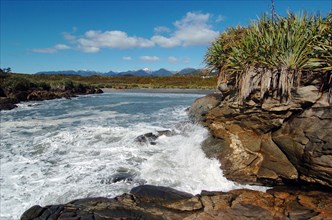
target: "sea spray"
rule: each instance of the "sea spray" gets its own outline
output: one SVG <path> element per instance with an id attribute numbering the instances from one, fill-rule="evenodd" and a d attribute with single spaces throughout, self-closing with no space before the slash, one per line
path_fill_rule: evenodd
<path id="1" fill-rule="evenodd" d="M 101 95 L 78 97 L 71 100 L 64 99 L 20 104 L 19 108 L 1 113 L 1 204 L 1 219 L 18 219 L 25 209 L 37 204 L 44 206 L 50 204 L 65 203 L 78 198 L 103 196 L 112 197 L 129 191 L 132 187 L 143 184 L 152 184 L 172 187 L 195 194 L 203 190 L 228 190 L 245 187 L 226 180 L 223 176 L 218 160 L 206 158 L 200 145 L 208 133 L 206 129 L 189 122 L 186 110 L 196 98 L 202 96 L 191 94 L 148 94 L 106 93 Z M 172 136 L 161 136 L 156 139 L 154 144 L 137 142 L 134 138 L 149 132 L 156 132 L 161 130 L 172 130 Z"/>

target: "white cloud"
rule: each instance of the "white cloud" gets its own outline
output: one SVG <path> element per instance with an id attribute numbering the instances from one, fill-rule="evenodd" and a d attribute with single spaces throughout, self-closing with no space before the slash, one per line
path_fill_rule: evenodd
<path id="1" fill-rule="evenodd" d="M 64 44 L 57 44 L 52 47 L 46 48 L 38 48 L 32 49 L 32 52 L 37 53 L 47 53 L 49 54 L 58 52 L 60 50 L 66 50 L 70 49 L 70 47 Z"/>
<path id="2" fill-rule="evenodd" d="M 167 27 L 163 26 L 157 26 L 159 27 L 155 27 L 154 30 L 156 33 L 167 33 L 172 31 Z"/>
<path id="3" fill-rule="evenodd" d="M 128 61 L 132 60 L 132 57 L 128 56 L 124 56 L 123 58 L 122 56 L 122 59 Z"/>
<path id="4" fill-rule="evenodd" d="M 47 53 L 49 54 L 57 52 L 56 49 L 52 48 L 35 48 L 31 50 L 33 51 L 31 52 L 38 53 Z"/>
<path id="5" fill-rule="evenodd" d="M 156 56 L 142 56 L 141 55 L 140 60 L 150 62 L 154 62 L 160 60 L 160 58 Z"/>
<path id="6" fill-rule="evenodd" d="M 159 35 L 154 36 L 150 39 L 157 44 L 162 47 L 166 47 L 187 46 L 206 45 L 215 39 L 219 34 L 219 32 L 213 30 L 212 27 L 208 23 L 210 18 L 210 14 L 206 14 L 193 12 L 188 12 L 185 17 L 173 23 L 176 29 L 171 35 L 171 37 L 166 37 Z"/>
<path id="7" fill-rule="evenodd" d="M 120 31 L 105 31 L 105 32 L 90 30 L 85 33 L 83 38 L 82 37 L 77 40 L 78 44 L 78 47 L 82 50 L 86 52 L 98 52 L 102 48 L 114 48 L 121 49 L 132 48 L 136 47 L 141 48 L 153 47 L 155 44 L 153 41 L 139 37 L 131 37 L 127 35 L 127 33 Z"/>
<path id="8" fill-rule="evenodd" d="M 62 33 L 65 39 L 71 44 L 75 46 L 78 50 L 89 53 L 96 53 L 105 48 L 112 49 L 146 48 L 150 48 L 157 45 L 164 48 L 169 48 L 181 46 L 192 46 L 207 45 L 219 35 L 219 32 L 215 31 L 209 23 L 211 16 L 209 13 L 193 12 L 188 12 L 182 19 L 178 20 L 173 23 L 173 32 L 170 28 L 163 26 L 158 26 L 154 28 L 156 34 L 148 38 L 146 37 L 130 36 L 125 32 L 117 30 L 102 31 L 94 30 L 90 30 L 86 32 L 81 36 L 73 36 L 76 29 L 75 27 L 71 33 L 66 32 Z M 55 53 L 59 48 L 43 48 L 41 49 L 34 49 L 35 52 L 48 53 Z M 218 17 L 217 20 L 222 19 Z"/>
<path id="9" fill-rule="evenodd" d="M 53 47 L 57 50 L 65 50 L 70 49 L 70 47 L 64 44 L 58 44 Z"/>
<path id="10" fill-rule="evenodd" d="M 71 43 L 75 43 L 76 37 L 77 36 L 72 35 L 77 31 L 77 27 L 73 26 L 75 27 L 72 27 L 72 31 L 70 32 L 63 32 L 62 34 L 64 38 L 65 39 L 71 42 Z"/>
<path id="11" fill-rule="evenodd" d="M 172 37 L 168 38 L 160 35 L 156 35 L 151 38 L 151 40 L 157 44 L 162 47 L 168 48 L 175 47 L 181 45 L 181 41 L 175 37 Z"/>
<path id="12" fill-rule="evenodd" d="M 172 64 L 174 64 L 178 63 L 178 58 L 177 58 L 173 56 L 169 56 L 168 58 L 168 62 Z"/>

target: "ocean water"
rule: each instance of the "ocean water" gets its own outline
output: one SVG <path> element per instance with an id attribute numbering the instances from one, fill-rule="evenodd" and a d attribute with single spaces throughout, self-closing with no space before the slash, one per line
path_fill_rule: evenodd
<path id="1" fill-rule="evenodd" d="M 15 110 L 1 112 L 1 151 L 0 156 L 1 162 L 0 179 L 1 187 L 0 218 L 4 220 L 18 219 L 25 210 L 34 205 L 38 204 L 42 206 L 69 202 L 75 199 L 87 197 L 112 197 L 129 191 L 133 187 L 143 184 L 151 184 L 170 187 L 195 194 L 199 193 L 203 190 L 218 190 L 227 191 L 238 188 L 250 188 L 264 190 L 258 187 L 239 185 L 224 178 L 218 161 L 214 159 L 209 159 L 204 155 L 200 145 L 208 133 L 206 129 L 190 122 L 186 110 L 201 94 L 141 93 L 122 93 L 118 92 L 76 97 L 70 100 L 64 99 L 22 103 Z M 155 144 L 137 142 L 135 138 L 142 134 L 171 129 L 173 136 L 161 136 L 157 139 Z"/>

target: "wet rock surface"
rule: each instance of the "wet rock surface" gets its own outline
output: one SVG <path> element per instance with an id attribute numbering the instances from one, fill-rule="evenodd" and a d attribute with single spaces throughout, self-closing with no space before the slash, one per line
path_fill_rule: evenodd
<path id="1" fill-rule="evenodd" d="M 170 137 L 171 136 L 175 135 L 175 132 L 170 130 L 161 130 L 163 131 L 150 132 L 139 136 L 135 138 L 135 141 L 142 144 L 147 143 L 148 143 L 152 145 L 156 145 L 157 143 L 156 141 L 159 137 L 164 136 Z"/>
<path id="2" fill-rule="evenodd" d="M 144 185 L 133 188 L 129 194 L 125 194 L 111 199 L 107 198 L 89 198 L 76 200 L 65 204 L 57 205 L 53 205 L 42 207 L 37 205 L 30 208 L 21 216 L 21 220 L 69 220 L 124 219 L 184 219 L 188 220 L 199 219 L 309 219 L 328 219 L 332 217 L 332 198 L 331 193 L 326 192 L 314 191 L 309 192 L 290 189 L 275 189 L 265 192 L 261 192 L 243 189 L 226 192 L 210 192 L 204 191 L 198 195 L 193 195 L 165 187 L 147 185 Z"/>
<path id="3" fill-rule="evenodd" d="M 210 95 L 199 99 L 193 104 L 190 111 L 193 120 L 209 128 L 211 135 L 201 146 L 208 156 L 218 158 L 221 163 L 221 167 L 225 176 L 229 179 L 243 183 L 279 185 L 289 181 L 294 182 L 303 181 L 309 184 L 315 184 L 332 187 L 332 131 L 332 114 L 331 97 L 328 93 L 321 94 L 315 86 L 306 86 L 294 90 L 292 99 L 286 103 L 270 98 L 263 102 L 254 94 L 246 101 L 244 105 L 240 105 L 236 96 L 215 96 L 212 102 Z M 212 107 L 207 110 L 201 107 L 210 102 Z"/>

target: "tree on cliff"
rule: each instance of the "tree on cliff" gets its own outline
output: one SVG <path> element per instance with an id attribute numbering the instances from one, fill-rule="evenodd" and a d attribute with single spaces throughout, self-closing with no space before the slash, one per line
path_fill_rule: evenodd
<path id="1" fill-rule="evenodd" d="M 219 74 L 218 85 L 223 84 L 229 84 L 234 86 L 238 92 L 239 101 L 243 102 L 247 98 L 255 91 L 260 90 L 260 96 L 263 101 L 267 96 L 278 97 L 281 101 L 290 99 L 292 88 L 315 80 L 319 80 L 321 90 L 326 90 L 331 89 L 332 43 L 331 35 L 332 31 L 332 17 L 330 13 L 324 19 L 320 16 L 308 16 L 307 14 L 299 15 L 289 13 L 286 17 L 278 16 L 275 18 L 264 16 L 257 21 L 252 22 L 248 27 L 243 27 L 231 28 L 222 33 L 219 38 L 212 43 L 205 56 L 205 61 L 210 68 L 218 70 Z"/>

